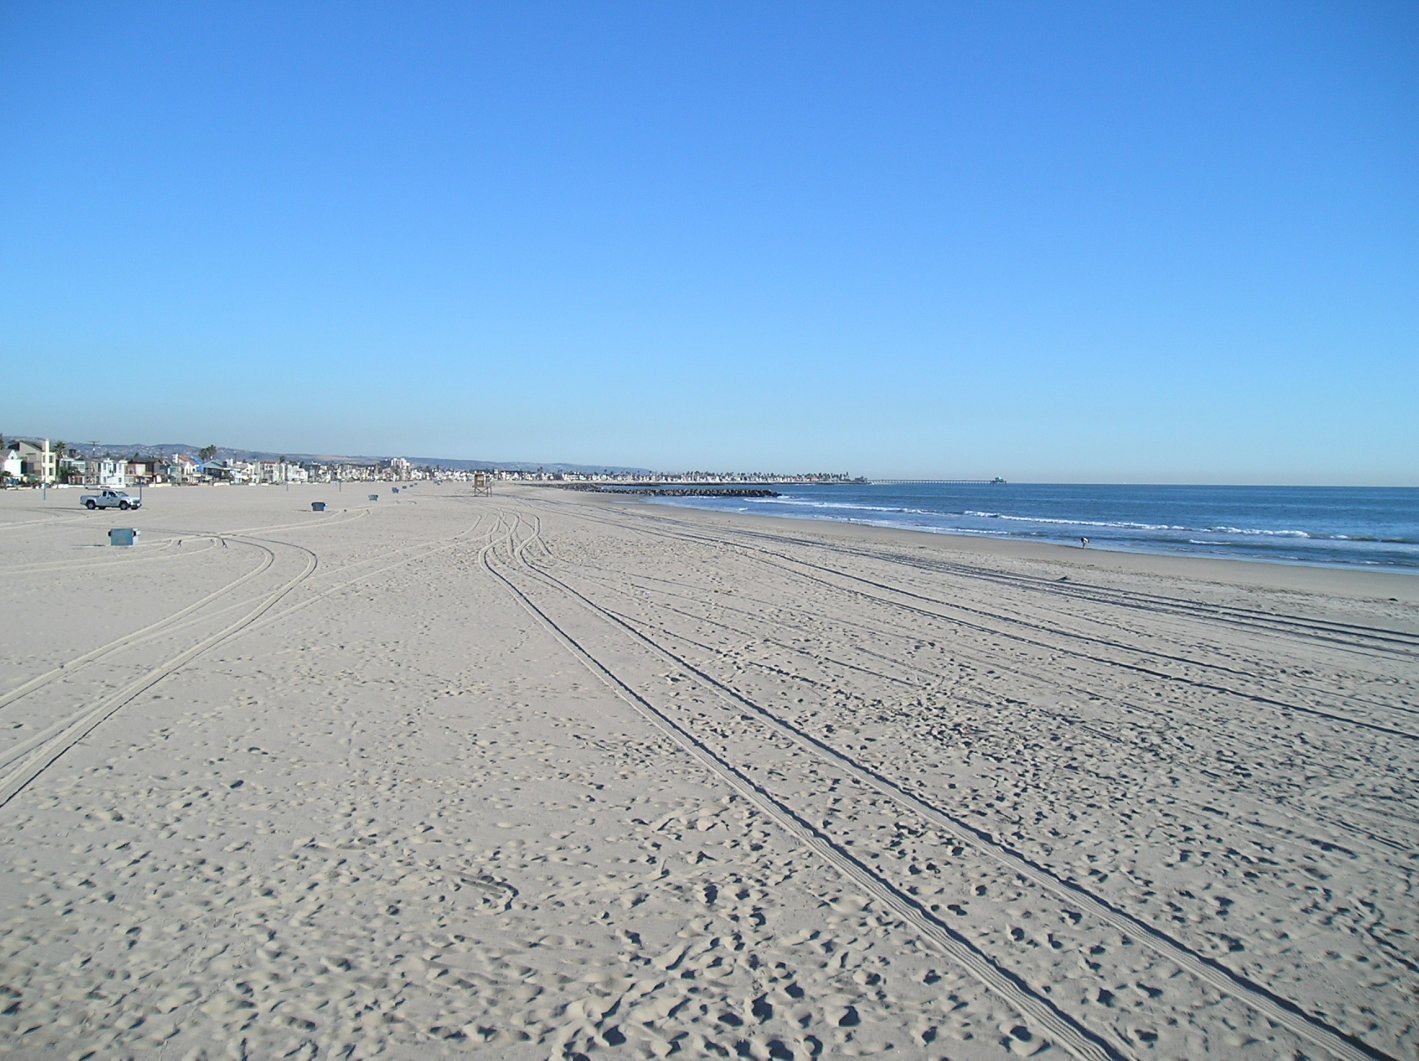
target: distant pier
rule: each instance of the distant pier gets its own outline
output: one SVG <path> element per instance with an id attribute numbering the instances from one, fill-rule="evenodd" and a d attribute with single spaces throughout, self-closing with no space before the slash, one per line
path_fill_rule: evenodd
<path id="1" fill-rule="evenodd" d="M 868 480 L 869 485 L 1004 485 L 1008 481 L 999 477 L 987 480 L 911 479 L 876 479 Z"/>

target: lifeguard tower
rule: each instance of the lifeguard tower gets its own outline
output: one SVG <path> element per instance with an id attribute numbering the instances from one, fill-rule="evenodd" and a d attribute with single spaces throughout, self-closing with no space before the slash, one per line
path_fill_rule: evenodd
<path id="1" fill-rule="evenodd" d="M 475 472 L 473 478 L 473 494 L 476 496 L 491 496 L 491 488 L 492 478 L 487 472 Z"/>

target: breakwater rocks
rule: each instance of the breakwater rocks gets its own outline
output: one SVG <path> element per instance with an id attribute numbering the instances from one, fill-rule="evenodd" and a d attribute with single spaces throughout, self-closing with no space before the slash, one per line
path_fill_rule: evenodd
<path id="1" fill-rule="evenodd" d="M 668 487 L 627 488 L 604 490 L 599 492 L 612 493 L 632 493 L 650 496 L 683 497 L 732 497 L 769 498 L 781 496 L 776 492 L 765 488 L 750 488 Z"/>
<path id="2" fill-rule="evenodd" d="M 780 496 L 778 492 L 762 487 L 668 486 L 639 485 L 611 486 L 599 484 L 561 484 L 562 488 L 612 494 L 630 494 L 663 497 L 727 497 L 770 498 Z"/>

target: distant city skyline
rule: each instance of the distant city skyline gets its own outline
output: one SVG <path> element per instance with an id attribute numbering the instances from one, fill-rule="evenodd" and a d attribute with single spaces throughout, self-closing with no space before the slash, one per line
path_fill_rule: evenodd
<path id="1" fill-rule="evenodd" d="M 0 356 L 7 367 L 0 432 L 38 429 L 52 438 L 175 438 L 271 452 L 373 453 L 674 470 L 846 470 L 872 478 L 1003 477 L 1016 482 L 1419 485 L 1419 67 L 1419 9 L 1412 4 L 974 5 L 951 3 L 397 5 L 84 5 L 17 0 L 0 9 Z"/>

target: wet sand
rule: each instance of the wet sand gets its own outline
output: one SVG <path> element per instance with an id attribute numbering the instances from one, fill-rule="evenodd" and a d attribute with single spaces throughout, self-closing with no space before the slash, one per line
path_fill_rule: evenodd
<path id="1" fill-rule="evenodd" d="M 84 513 L 73 490 L 0 492 L 0 551 L 6 615 L 0 686 L 0 819 L 8 854 L 0 868 L 0 1047 L 13 1054 L 98 1056 L 559 1055 L 934 1056 L 1416 1056 L 1419 907 L 1412 890 L 1419 831 L 1419 577 L 1151 557 L 720 515 L 525 486 L 475 498 L 465 486 L 149 489 L 139 513 Z M 135 549 L 108 547 L 109 526 L 139 528 Z"/>

